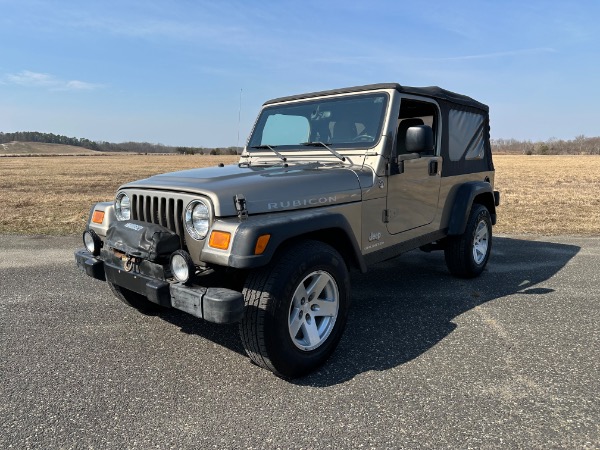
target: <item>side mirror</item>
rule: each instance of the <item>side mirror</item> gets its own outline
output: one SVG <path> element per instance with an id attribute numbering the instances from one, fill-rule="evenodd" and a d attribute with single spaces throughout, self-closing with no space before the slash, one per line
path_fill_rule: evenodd
<path id="1" fill-rule="evenodd" d="M 431 127 L 427 125 L 421 125 L 408 128 L 406 135 L 406 149 L 408 153 L 416 153 L 433 152 L 434 148 L 433 131 Z"/>

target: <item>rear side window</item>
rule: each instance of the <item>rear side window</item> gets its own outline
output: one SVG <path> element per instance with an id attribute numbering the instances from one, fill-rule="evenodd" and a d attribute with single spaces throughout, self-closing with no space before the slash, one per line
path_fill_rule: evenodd
<path id="1" fill-rule="evenodd" d="M 449 112 L 448 128 L 449 132 L 449 156 L 451 161 L 460 161 L 464 154 L 465 160 L 478 160 L 484 158 L 484 115 L 452 109 Z"/>

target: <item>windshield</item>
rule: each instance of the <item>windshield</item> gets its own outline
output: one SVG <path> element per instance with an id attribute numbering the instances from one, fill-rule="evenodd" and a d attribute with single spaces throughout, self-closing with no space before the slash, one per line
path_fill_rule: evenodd
<path id="1" fill-rule="evenodd" d="M 248 148 L 263 148 L 267 146 L 288 149 L 304 149 L 306 145 L 319 144 L 341 148 L 362 148 L 374 146 L 379 139 L 388 97 L 386 93 L 376 93 L 306 101 L 284 105 L 275 105 L 267 107 L 261 112 L 249 141 Z"/>

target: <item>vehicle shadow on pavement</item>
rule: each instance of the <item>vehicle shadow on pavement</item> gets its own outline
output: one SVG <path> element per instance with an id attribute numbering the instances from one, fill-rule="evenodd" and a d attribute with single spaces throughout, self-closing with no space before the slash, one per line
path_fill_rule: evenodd
<path id="1" fill-rule="evenodd" d="M 547 242 L 495 237 L 490 261 L 484 273 L 476 279 L 461 279 L 451 276 L 446 267 L 442 252 L 425 253 L 417 250 L 372 266 L 366 274 L 353 273 L 351 279 L 351 293 L 352 303 L 346 329 L 338 348 L 323 367 L 307 377 L 291 380 L 294 384 L 322 387 L 340 384 L 366 371 L 382 371 L 399 366 L 420 356 L 446 337 L 457 327 L 453 320 L 460 315 L 484 303 L 517 293 L 543 295 L 554 290 L 537 285 L 557 274 L 579 251 L 581 247 Z M 238 332 L 238 325 L 220 325 L 202 321 L 186 313 L 175 310 L 166 310 L 158 314 L 162 319 L 180 328 L 182 332 L 199 336 L 240 354 L 245 354 Z"/>
<path id="2" fill-rule="evenodd" d="M 212 323 L 199 319 L 187 313 L 173 309 L 168 309 L 158 314 L 160 318 L 176 326 L 180 327 L 181 332 L 192 335 L 196 335 L 209 340 L 230 350 L 246 356 L 239 334 L 238 329 L 238 323 L 225 325 Z"/>
<path id="3" fill-rule="evenodd" d="M 430 349 L 451 333 L 457 326 L 453 321 L 458 316 L 484 303 L 517 293 L 544 295 L 554 290 L 537 286 L 557 273 L 579 252 L 580 247 L 547 242 L 495 237 L 491 258 L 485 272 L 479 278 L 467 280 L 452 277 L 447 270 L 442 252 L 425 253 L 417 250 L 373 266 L 366 274 L 352 274 L 352 304 L 345 333 L 338 348 L 324 367 L 309 376 L 294 381 L 295 384 L 322 387 L 340 384 L 366 371 L 384 371 L 411 361 Z"/>

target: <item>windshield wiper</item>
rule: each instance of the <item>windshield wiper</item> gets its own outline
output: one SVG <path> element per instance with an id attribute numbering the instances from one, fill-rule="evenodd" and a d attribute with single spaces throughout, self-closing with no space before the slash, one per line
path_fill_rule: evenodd
<path id="1" fill-rule="evenodd" d="M 249 148 L 260 149 L 268 149 L 270 150 L 278 156 L 282 161 L 286 162 L 287 158 L 285 157 L 273 147 L 276 147 L 267 144 L 263 144 L 263 145 L 252 146 Z"/>
<path id="2" fill-rule="evenodd" d="M 314 141 L 310 142 L 304 142 L 299 144 L 305 146 L 323 147 L 330 151 L 332 154 L 342 161 L 346 161 L 346 158 L 330 147 L 324 143 L 320 141 Z"/>

